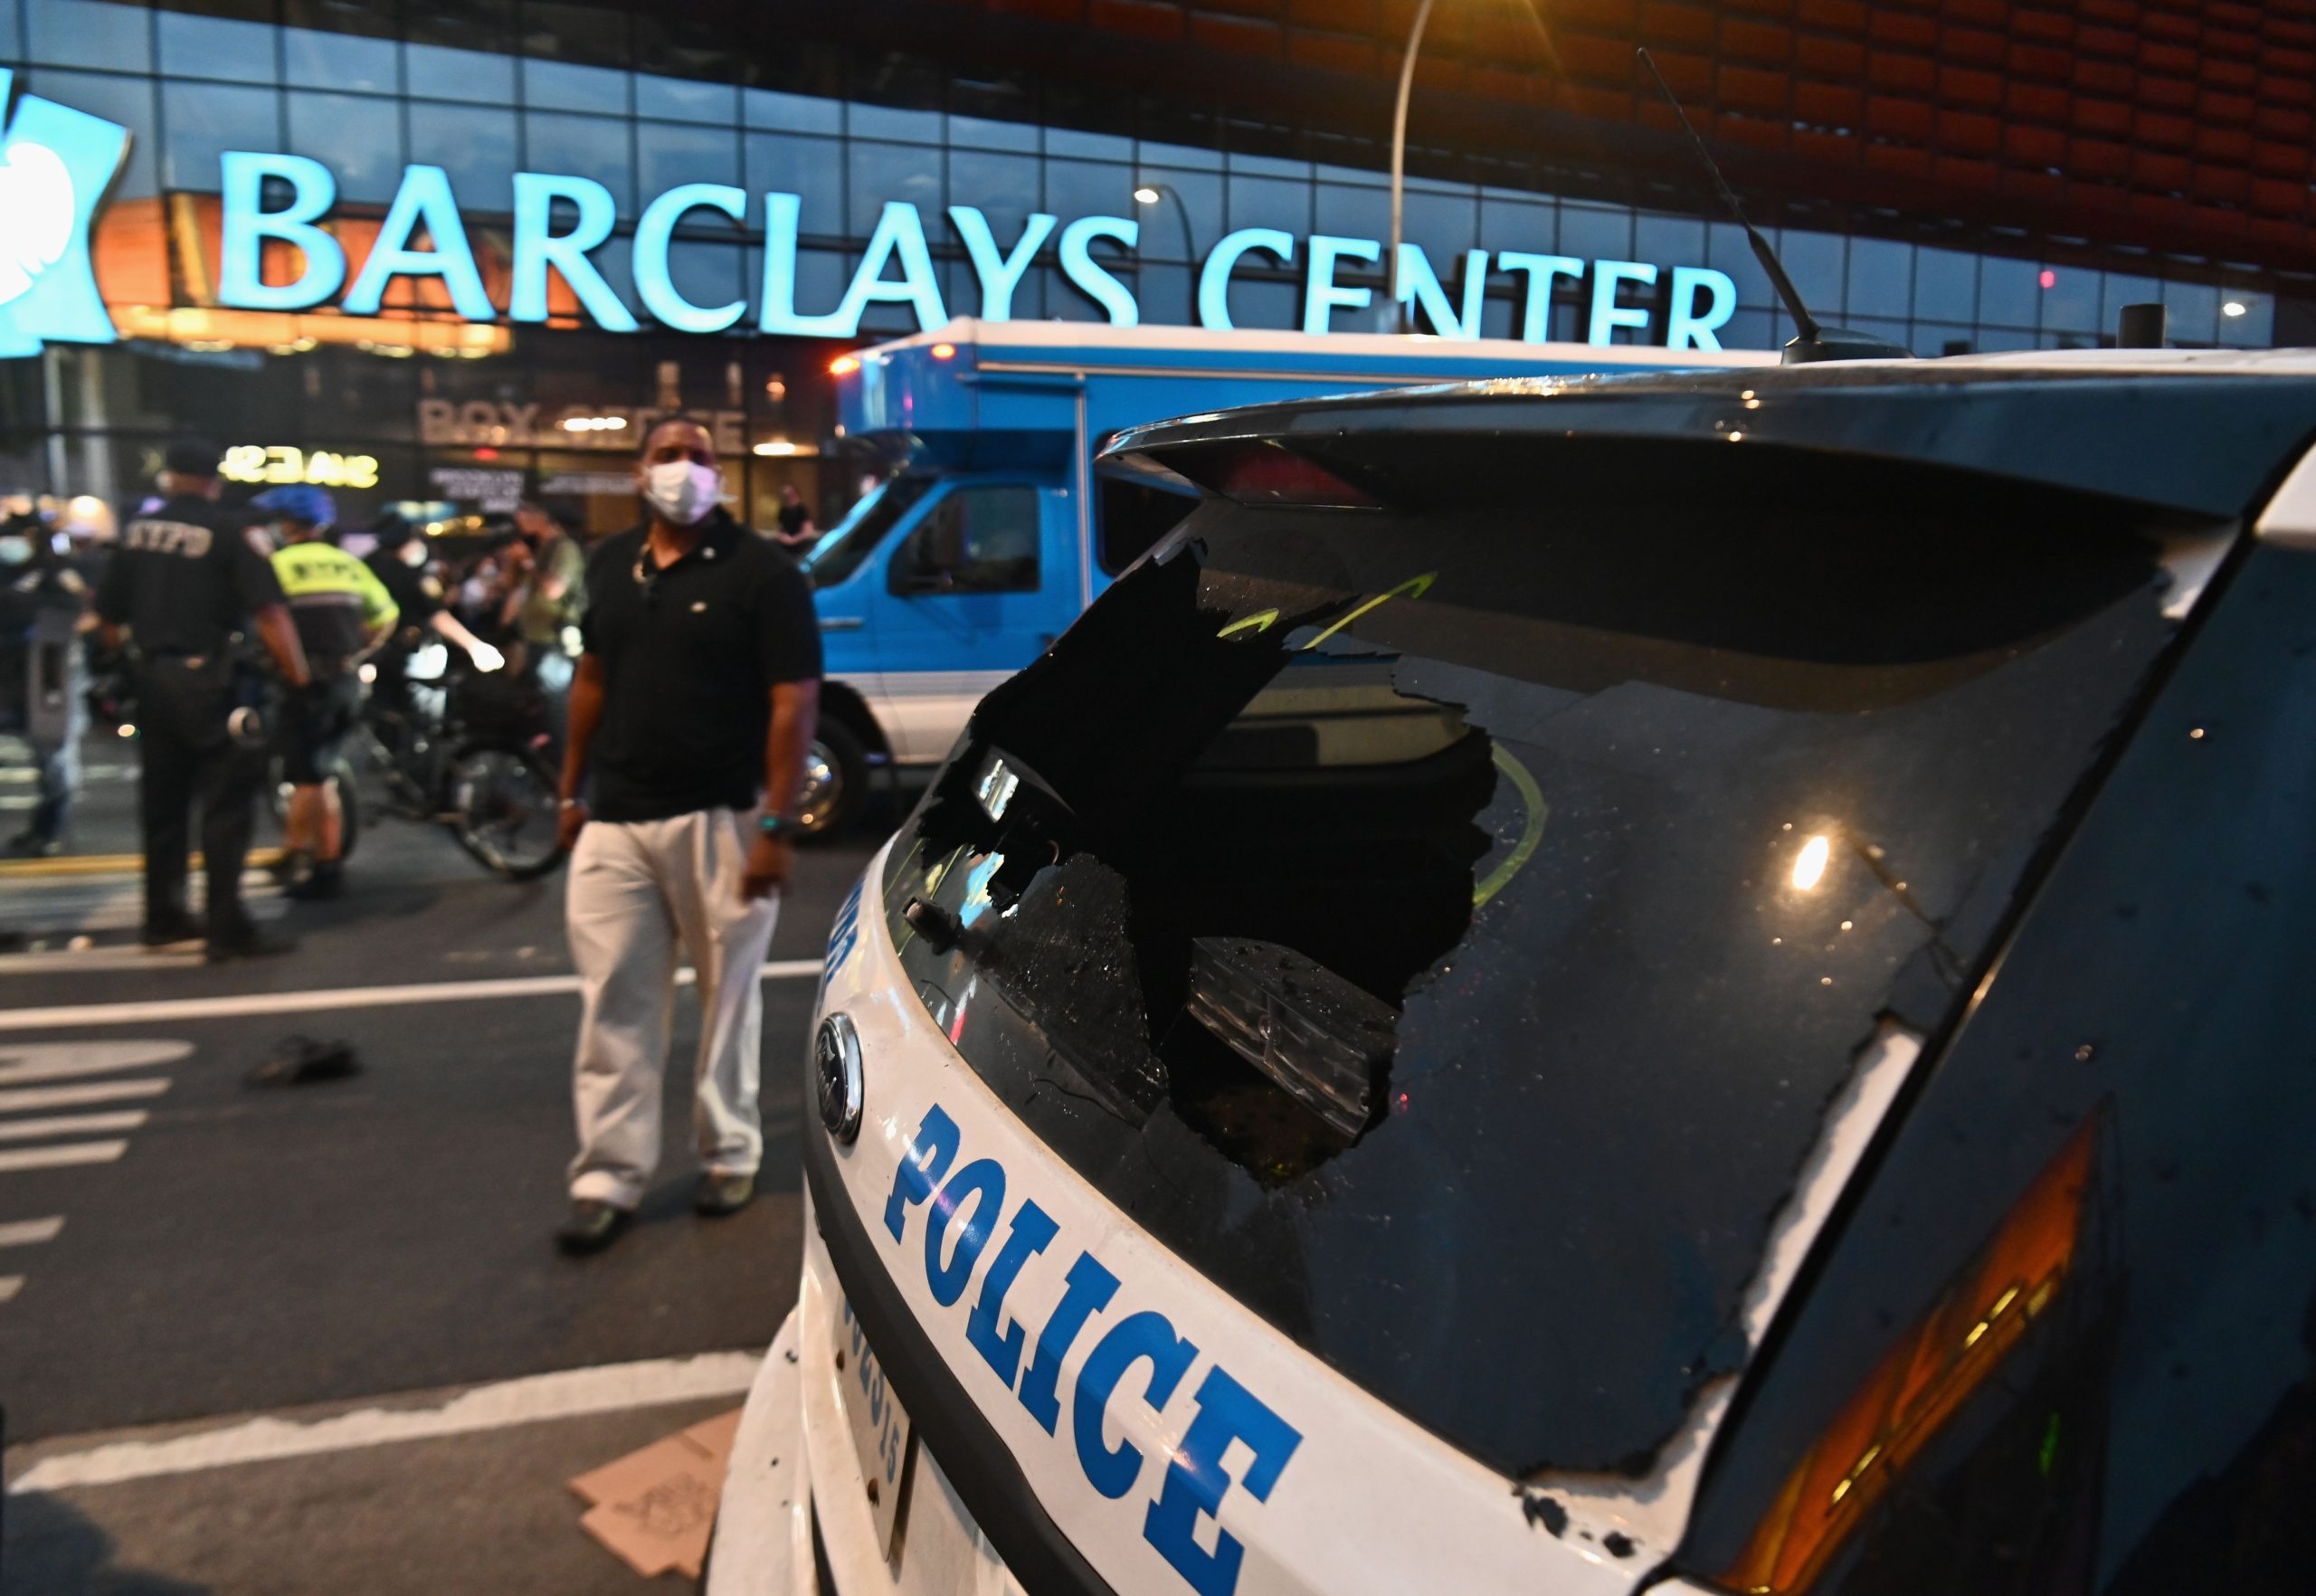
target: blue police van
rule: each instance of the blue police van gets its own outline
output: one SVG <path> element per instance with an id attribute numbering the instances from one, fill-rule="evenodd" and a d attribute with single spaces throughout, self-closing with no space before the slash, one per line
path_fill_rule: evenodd
<path id="1" fill-rule="evenodd" d="M 873 448 L 887 474 L 810 556 L 828 662 L 821 735 L 812 760 L 803 812 L 811 830 L 833 831 L 858 807 L 872 769 L 934 765 L 945 757 L 983 692 L 1037 658 L 1115 576 L 1188 512 L 1195 489 L 1099 479 L 1090 462 L 1103 444 L 1126 427 L 1253 403 L 1451 382 L 1770 364 L 1772 355 L 1611 346 L 963 319 L 836 362 L 842 437 Z"/>

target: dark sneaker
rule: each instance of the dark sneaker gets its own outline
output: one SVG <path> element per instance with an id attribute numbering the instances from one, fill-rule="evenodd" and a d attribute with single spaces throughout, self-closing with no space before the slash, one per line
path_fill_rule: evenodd
<path id="1" fill-rule="evenodd" d="M 158 949 L 188 943 L 205 941 L 206 936 L 205 923 L 199 917 L 185 912 L 173 917 L 147 922 L 140 930 L 139 939 L 144 947 Z"/>
<path id="2" fill-rule="evenodd" d="M 343 894 L 343 871 L 336 862 L 314 865 L 309 871 L 293 881 L 285 888 L 284 897 L 301 901 L 314 901 L 337 898 Z"/>
<path id="3" fill-rule="evenodd" d="M 58 839 L 44 837 L 28 831 L 12 837 L 7 844 L 9 851 L 20 857 L 37 859 L 53 858 L 62 853 L 62 842 Z"/>
<path id="4" fill-rule="evenodd" d="M 695 1211 L 705 1217 L 724 1217 L 737 1212 L 754 1198 L 754 1173 L 737 1173 L 710 1171 L 702 1175 L 694 1202 Z"/>
<path id="5" fill-rule="evenodd" d="M 631 1216 L 631 1211 L 600 1200 L 574 1200 L 568 1216 L 555 1231 L 555 1243 L 565 1253 L 575 1256 L 593 1254 L 607 1247 L 622 1231 Z"/>
<path id="6" fill-rule="evenodd" d="M 238 959 L 253 959 L 285 955 L 295 950 L 297 944 L 294 939 L 274 936 L 250 923 L 224 934 L 210 936 L 206 945 L 206 961 L 213 964 Z"/>

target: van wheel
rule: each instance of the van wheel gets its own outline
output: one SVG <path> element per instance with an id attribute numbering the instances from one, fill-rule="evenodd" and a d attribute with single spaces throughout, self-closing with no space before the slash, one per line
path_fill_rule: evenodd
<path id="1" fill-rule="evenodd" d="M 822 719 L 807 755 L 799 812 L 801 829 L 806 841 L 838 834 L 857 817 L 867 793 L 867 759 L 859 738 L 848 726 L 835 719 Z"/>

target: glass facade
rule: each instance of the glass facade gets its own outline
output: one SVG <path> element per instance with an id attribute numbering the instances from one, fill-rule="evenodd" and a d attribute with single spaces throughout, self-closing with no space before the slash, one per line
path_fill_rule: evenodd
<path id="1" fill-rule="evenodd" d="M 1248 227 L 1373 240 L 1389 232 L 1381 150 L 1247 128 L 1184 102 L 1078 108 L 1066 86 L 963 81 L 898 55 L 865 62 L 737 47 L 644 12 L 510 0 L 355 7 L 331 0 L 225 0 L 194 11 L 83 0 L 0 0 L 0 55 L 28 90 L 123 124 L 135 136 L 98 252 L 107 301 L 165 312 L 215 304 L 211 260 L 185 242 L 214 213 L 223 151 L 290 152 L 318 161 L 337 177 L 341 216 L 376 216 L 413 162 L 441 166 L 482 253 L 505 236 L 517 170 L 584 176 L 604 185 L 617 208 L 618 232 L 593 257 L 612 290 L 641 313 L 628 253 L 641 209 L 666 189 L 696 182 L 799 195 L 798 307 L 821 311 L 840 299 L 886 205 L 917 206 L 947 311 L 979 313 L 982 284 L 945 208 L 977 206 L 1002 248 L 1033 214 L 1127 217 L 1141 224 L 1134 250 L 1097 243 L 1094 257 L 1133 291 L 1147 323 L 1193 321 L 1199 263 L 1225 234 Z M 414 421 L 419 399 L 649 406 L 666 400 L 739 412 L 747 441 L 807 448 L 827 440 L 826 353 L 748 330 L 711 337 L 651 330 L 634 335 L 513 328 L 478 359 L 430 358 L 383 334 L 376 348 L 222 348 L 179 328 L 107 350 L 62 347 L 0 372 L 7 461 L 49 479 L 135 471 L 122 451 L 201 414 L 261 414 L 287 443 L 321 429 L 371 453 L 408 448 L 412 472 L 433 458 Z M 1924 354 L 2095 345 L 2125 304 L 2160 299 L 2178 344 L 2264 347 L 2275 337 L 2274 301 L 2255 276 L 2229 288 L 2155 259 L 2051 261 L 1789 228 L 1775 242 L 1820 319 L 1885 337 Z M 1718 335 L 1727 347 L 1773 349 L 1789 332 L 1767 280 L 1733 224 L 1552 192 L 1543 174 L 1504 169 L 1501 182 L 1410 178 L 1405 224 L 1457 302 L 1464 251 L 1493 251 L 1481 331 L 1518 336 L 1520 274 L 1502 267 L 1504 252 L 1718 269 L 1736 283 L 1739 307 Z M 695 305 L 755 299 L 764 253 L 754 208 L 745 226 L 698 209 L 678 228 L 668 267 L 674 287 Z M 1250 252 L 1232 276 L 1228 306 L 1239 327 L 1304 325 L 1304 250 L 1291 264 Z M 1014 318 L 1099 319 L 1106 309 L 1064 274 L 1051 237 L 1011 297 Z M 1580 286 L 1563 280 L 1544 327 L 1549 337 L 1581 340 L 1590 330 Z M 916 330 L 912 307 L 872 300 L 859 327 L 863 339 Z M 762 467 L 766 483 L 811 469 L 785 454 Z"/>

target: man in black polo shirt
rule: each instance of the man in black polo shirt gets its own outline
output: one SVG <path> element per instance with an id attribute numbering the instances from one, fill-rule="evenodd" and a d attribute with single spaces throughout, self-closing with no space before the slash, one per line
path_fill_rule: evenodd
<path id="1" fill-rule="evenodd" d="M 733 520 L 719 506 L 721 481 L 709 433 L 692 421 L 671 419 L 649 433 L 636 475 L 648 511 L 646 524 L 603 542 L 587 561 L 584 648 L 572 685 L 562 790 L 564 842 L 572 848 L 566 925 L 584 1000 L 574 1073 L 580 1152 L 571 1169 L 572 1211 L 557 1235 L 566 1251 L 589 1252 L 609 1243 L 641 1199 L 657 1165 L 668 1026 L 679 946 L 696 968 L 703 1025 L 695 1070 L 695 1129 L 704 1172 L 694 1207 L 704 1215 L 732 1213 L 751 1198 L 762 1143 L 758 1107 L 762 966 L 789 864 L 793 812 L 816 716 L 821 655 L 810 585 L 782 548 Z"/>

